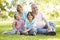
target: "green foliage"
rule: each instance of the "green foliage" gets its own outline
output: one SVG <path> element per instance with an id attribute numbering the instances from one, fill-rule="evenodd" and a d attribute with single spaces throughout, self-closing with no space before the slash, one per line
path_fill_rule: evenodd
<path id="1" fill-rule="evenodd" d="M 57 5 L 59 5 L 60 4 L 60 0 L 32 0 L 36 3 L 40 5 L 40 8 L 38 8 L 42 10 L 42 11 L 46 9 L 51 8 L 51 7 L 50 2 L 53 6 L 54 9 Z M 23 8 L 24 5 L 27 5 L 28 0 L 16 0 L 12 0 L 10 4 L 5 0 L 0 0 L 0 4 L 1 12 L 2 10 L 7 11 L 5 8 L 5 7 L 6 5 L 9 10 L 10 9 L 12 8 L 13 7 L 11 6 L 16 7 L 18 1 L 20 2 L 20 6 L 21 4 Z M 55 10 L 57 11 L 47 12 L 48 17 L 51 19 L 57 18 L 60 17 L 60 13 L 59 10 Z M 8 14 L 8 16 L 13 17 L 13 16 L 15 13 L 16 12 L 12 12 L 11 10 L 10 11 Z M 5 18 L 3 17 L 7 18 L 7 16 L 5 15 L 1 16 L 0 17 L 1 18 Z M 30 6 L 33 2 L 31 1 L 29 1 L 29 4 Z M 4 7 L 2 3 L 3 3 L 3 2 L 6 4 Z M 51 10 L 52 10 L 53 9 L 51 9 Z"/>
<path id="2" fill-rule="evenodd" d="M 0 14 L 0 18 L 2 18 L 7 19 L 8 17 L 8 12 L 4 11 L 1 11 Z"/>
<path id="3" fill-rule="evenodd" d="M 6 10 L 4 7 L 8 5 L 9 5 L 7 1 L 6 3 L 6 0 L 0 0 L 0 6 L 1 10 Z M 3 6 L 2 2 L 3 4 L 3 2 L 7 5 Z"/>
<path id="4" fill-rule="evenodd" d="M 56 10 L 51 12 L 45 13 L 48 15 L 48 19 L 52 19 L 60 17 L 60 12 Z"/>
<path id="5" fill-rule="evenodd" d="M 15 12 L 9 12 L 9 16 L 12 17 L 14 16 Z"/>

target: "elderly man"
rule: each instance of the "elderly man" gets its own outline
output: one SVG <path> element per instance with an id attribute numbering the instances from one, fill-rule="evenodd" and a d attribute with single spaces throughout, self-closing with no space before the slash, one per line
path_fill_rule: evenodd
<path id="1" fill-rule="evenodd" d="M 48 33 L 56 34 L 55 31 L 55 24 L 51 22 L 48 22 L 44 14 L 42 14 L 42 12 L 38 10 L 37 4 L 33 4 L 31 5 L 32 13 L 33 14 L 35 18 L 33 19 L 36 21 L 37 29 L 37 33 L 42 33 L 42 34 L 46 33 L 50 34 Z"/>

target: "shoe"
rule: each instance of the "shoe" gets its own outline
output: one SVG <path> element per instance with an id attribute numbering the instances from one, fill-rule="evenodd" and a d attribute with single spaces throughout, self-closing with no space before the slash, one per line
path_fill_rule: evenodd
<path id="1" fill-rule="evenodd" d="M 18 30 L 17 34 L 19 35 L 20 33 Z"/>
<path id="2" fill-rule="evenodd" d="M 34 31 L 33 35 L 35 36 L 36 34 Z"/>
<path id="3" fill-rule="evenodd" d="M 53 36 L 56 35 L 56 32 L 53 31 L 51 32 L 44 33 L 44 35 L 49 35 Z"/>
<path id="4" fill-rule="evenodd" d="M 34 36 L 36 35 L 35 31 L 33 34 L 29 34 L 27 35 Z"/>

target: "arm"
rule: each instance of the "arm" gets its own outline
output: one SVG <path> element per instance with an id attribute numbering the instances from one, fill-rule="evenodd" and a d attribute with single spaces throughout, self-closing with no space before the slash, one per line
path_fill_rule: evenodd
<path id="1" fill-rule="evenodd" d="M 25 29 L 25 32 L 27 32 L 32 29 L 32 27 L 28 29 L 26 29 L 26 25 L 24 29 Z"/>
<path id="2" fill-rule="evenodd" d="M 36 26 L 34 23 L 31 28 L 30 28 L 25 31 L 30 31 L 30 30 L 35 28 Z"/>
<path id="3" fill-rule="evenodd" d="M 31 25 L 29 26 L 32 26 L 28 29 L 26 30 L 28 31 L 32 29 L 36 28 L 36 24 L 35 20 L 33 20 Z M 27 23 L 27 25 L 28 25 L 28 24 Z"/>
<path id="4" fill-rule="evenodd" d="M 28 31 L 32 29 L 36 28 L 36 24 L 35 21 L 32 25 L 32 27 L 28 29 Z"/>
<path id="5" fill-rule="evenodd" d="M 49 31 L 50 30 L 52 29 L 48 22 L 44 17 L 43 19 L 46 23 L 48 27 Z"/>
<path id="6" fill-rule="evenodd" d="M 15 28 L 15 22 L 13 22 L 12 25 L 13 28 Z"/>
<path id="7" fill-rule="evenodd" d="M 52 31 L 52 29 L 47 20 L 45 17 L 42 17 L 42 21 L 43 19 L 46 23 L 48 27 L 48 30 Z"/>

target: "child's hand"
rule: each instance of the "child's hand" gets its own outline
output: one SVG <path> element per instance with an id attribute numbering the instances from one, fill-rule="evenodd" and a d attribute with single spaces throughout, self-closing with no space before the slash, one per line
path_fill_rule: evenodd
<path id="1" fill-rule="evenodd" d="M 27 30 L 24 31 L 25 33 L 29 31 Z"/>
<path id="2" fill-rule="evenodd" d="M 28 31 L 27 30 L 23 32 L 23 33 L 28 35 Z"/>

